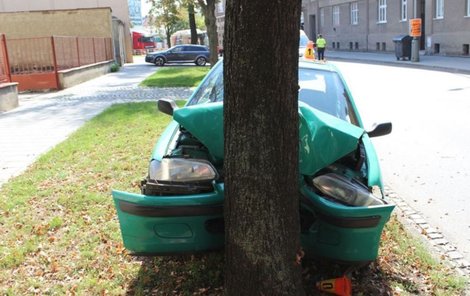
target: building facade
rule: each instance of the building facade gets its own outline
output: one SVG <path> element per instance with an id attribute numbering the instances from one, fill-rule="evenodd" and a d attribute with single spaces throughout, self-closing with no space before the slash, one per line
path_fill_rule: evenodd
<path id="1" fill-rule="evenodd" d="M 302 0 L 302 7 L 304 22 L 304 29 L 310 39 L 314 40 L 318 34 L 322 34 L 328 41 L 328 49 L 371 51 L 394 51 L 394 45 L 393 38 L 402 35 L 409 35 L 411 19 L 420 18 L 422 22 L 420 42 L 420 49 L 430 54 L 469 56 L 470 32 L 470 0 L 419 0 L 359 0 L 355 1 L 345 0 Z"/>
<path id="2" fill-rule="evenodd" d="M 129 10 L 129 14 L 130 20 L 133 26 L 142 26 L 143 24 L 142 15 L 141 4 L 141 0 L 128 0 Z"/>
<path id="3" fill-rule="evenodd" d="M 119 63 L 133 62 L 132 51 L 132 39 L 130 35 L 130 29 L 129 10 L 127 0 L 24 0 L 20 1 L 0 0 L 0 13 L 12 13 L 7 17 L 17 16 L 16 25 L 9 27 L 8 33 L 4 31 L 8 28 L 0 25 L 0 33 L 6 33 L 8 38 L 41 37 L 54 35 L 71 36 L 108 37 L 114 37 L 116 57 Z M 92 17 L 92 14 L 97 13 L 102 8 L 108 8 L 111 17 L 107 18 L 106 25 L 96 23 L 98 20 Z M 38 19 L 32 19 L 28 16 L 28 12 L 36 12 L 43 15 Z M 3 19 L 4 22 L 11 22 L 12 20 Z M 83 15 L 77 17 L 77 13 L 82 13 Z M 56 13 L 53 11 L 61 11 Z"/>

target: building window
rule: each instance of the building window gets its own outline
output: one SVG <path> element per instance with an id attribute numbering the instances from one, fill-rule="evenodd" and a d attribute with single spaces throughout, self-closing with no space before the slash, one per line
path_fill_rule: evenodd
<path id="1" fill-rule="evenodd" d="M 386 23 L 387 21 L 386 15 L 387 9 L 387 5 L 386 0 L 378 0 L 378 22 L 381 23 Z M 441 0 L 442 1 L 444 0 Z"/>
<path id="2" fill-rule="evenodd" d="M 400 5 L 401 13 L 401 21 L 406 21 L 407 19 L 407 0 L 401 0 L 401 7 Z"/>
<path id="3" fill-rule="evenodd" d="M 340 24 L 340 11 L 339 6 L 333 6 L 333 26 L 339 26 Z"/>
<path id="4" fill-rule="evenodd" d="M 324 24 L 325 17 L 324 12 L 324 8 L 320 8 L 320 27 L 324 27 L 325 23 Z"/>
<path id="5" fill-rule="evenodd" d="M 435 0 L 435 5 L 436 13 L 435 15 L 436 19 L 440 19 L 444 18 L 444 0 Z"/>
<path id="6" fill-rule="evenodd" d="M 224 1 L 221 1 L 217 3 L 217 12 L 219 13 L 223 13 L 224 11 Z"/>
<path id="7" fill-rule="evenodd" d="M 351 24 L 353 25 L 357 25 L 358 23 L 358 4 L 357 2 L 353 2 L 350 4 L 351 16 Z"/>
<path id="8" fill-rule="evenodd" d="M 466 16 L 470 16 L 470 0 L 467 0 L 466 3 Z"/>

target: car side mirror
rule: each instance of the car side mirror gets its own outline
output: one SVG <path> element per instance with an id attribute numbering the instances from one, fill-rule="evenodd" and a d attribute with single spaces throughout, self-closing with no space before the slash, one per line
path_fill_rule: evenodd
<path id="1" fill-rule="evenodd" d="M 168 99 L 159 99 L 157 102 L 157 106 L 158 110 L 166 114 L 171 116 L 173 115 L 173 111 L 177 109 L 177 106 L 174 100 Z"/>
<path id="2" fill-rule="evenodd" d="M 392 131 L 392 125 L 391 121 L 386 123 L 375 124 L 371 127 L 373 128 L 369 131 L 367 131 L 368 135 L 370 138 L 375 137 L 386 135 L 391 133 Z"/>

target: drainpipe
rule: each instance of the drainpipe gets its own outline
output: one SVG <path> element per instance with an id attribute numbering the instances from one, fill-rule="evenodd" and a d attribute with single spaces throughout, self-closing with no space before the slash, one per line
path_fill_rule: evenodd
<path id="1" fill-rule="evenodd" d="M 368 44 L 369 40 L 369 35 L 370 31 L 369 26 L 370 19 L 369 10 L 370 3 L 369 0 L 367 0 L 366 3 L 366 36 L 366 52 L 370 51 L 369 50 Z"/>

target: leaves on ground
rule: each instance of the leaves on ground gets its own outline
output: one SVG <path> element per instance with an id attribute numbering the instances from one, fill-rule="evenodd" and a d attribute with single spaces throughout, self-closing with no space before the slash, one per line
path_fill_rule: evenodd
<path id="1" fill-rule="evenodd" d="M 148 159 L 155 141 L 171 118 L 156 111 L 153 103 L 116 105 L 90 122 L 64 142 L 42 157 L 23 174 L 11 180 L 0 189 L 0 293 L 5 295 L 124 295 L 223 295 L 223 253 L 170 257 L 134 257 L 129 255 L 123 246 L 116 214 L 110 193 L 112 188 L 137 192 L 140 178 L 146 174 Z M 413 241 L 408 240 L 405 233 L 396 219 L 392 219 L 382 237 L 381 253 L 378 260 L 351 273 L 354 295 L 458 295 L 462 288 L 462 281 L 452 275 L 452 271 L 443 265 L 429 262 L 416 254 L 422 252 Z M 314 287 L 317 280 L 342 276 L 348 267 L 329 262 L 302 260 L 305 289 L 310 296 L 318 294 Z"/>

